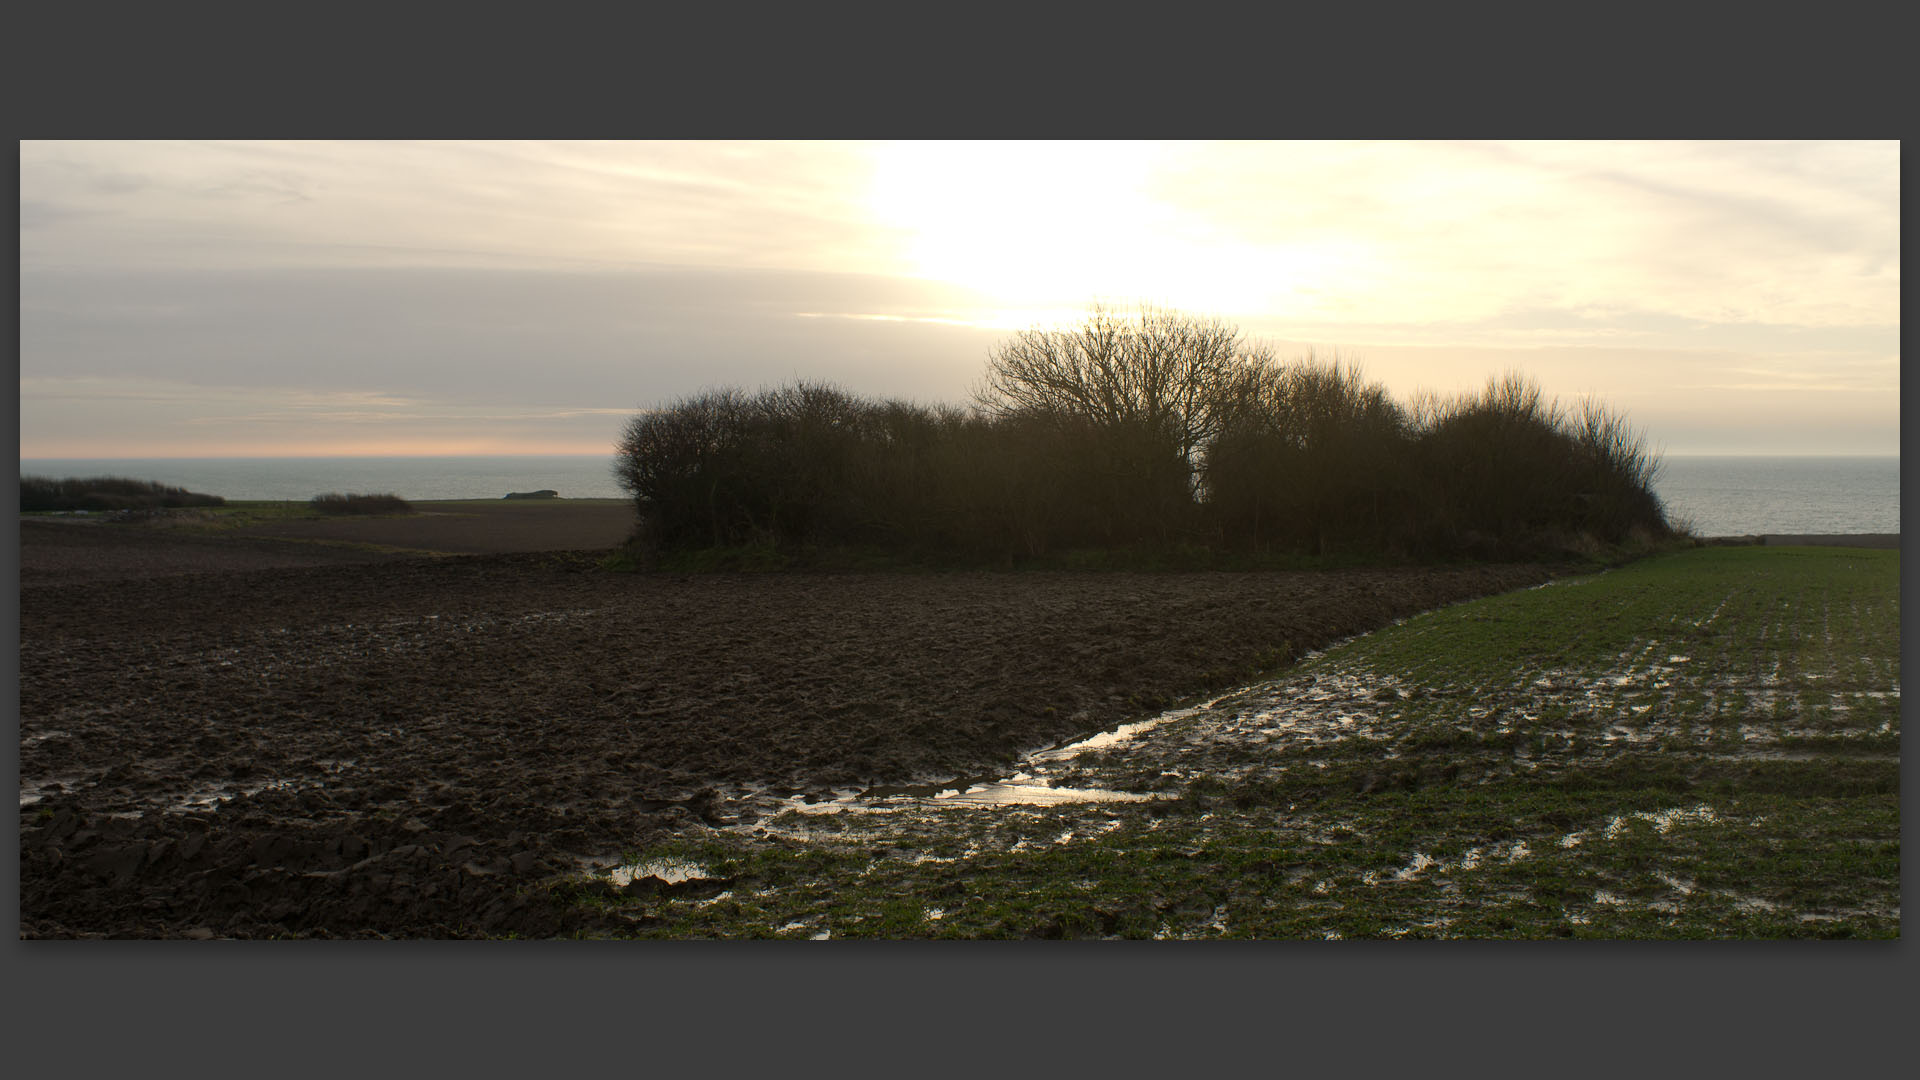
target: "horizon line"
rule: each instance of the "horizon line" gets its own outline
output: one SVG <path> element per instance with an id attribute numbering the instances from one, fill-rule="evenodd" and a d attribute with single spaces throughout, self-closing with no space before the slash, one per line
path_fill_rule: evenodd
<path id="1" fill-rule="evenodd" d="M 390 453 L 277 454 L 132 454 L 110 455 L 21 455 L 19 461 L 263 461 L 382 459 L 405 458 L 448 458 L 619 457 L 617 450 L 599 452 L 427 453 L 406 452 Z M 1663 458 L 1692 457 L 1874 457 L 1898 458 L 1901 451 L 1843 450 L 1792 451 L 1772 449 L 1762 450 L 1698 449 L 1679 451 L 1659 451 L 1656 456 Z"/>

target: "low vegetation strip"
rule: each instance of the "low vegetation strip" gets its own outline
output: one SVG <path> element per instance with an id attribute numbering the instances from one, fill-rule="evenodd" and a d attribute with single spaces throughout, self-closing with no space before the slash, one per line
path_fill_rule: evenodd
<path id="1" fill-rule="evenodd" d="M 110 476 L 56 479 L 23 475 L 21 479 L 21 509 L 22 513 L 86 511 L 90 512 L 144 510 L 167 508 L 217 506 L 225 504 L 223 498 L 149 481 Z"/>
<path id="2" fill-rule="evenodd" d="M 1480 938 L 1649 938 L 1898 937 L 1899 933 L 1899 553 L 1872 549 L 1702 548 L 1431 612 L 1311 658 L 1286 674 L 1117 746 L 1040 771 L 1054 785 L 1161 795 L 1155 802 L 953 809 L 896 805 L 884 813 L 786 814 L 758 826 L 628 853 L 635 864 L 699 866 L 705 879 L 666 888 L 659 877 L 576 887 L 576 901 L 624 921 L 626 933 L 645 936 Z"/>

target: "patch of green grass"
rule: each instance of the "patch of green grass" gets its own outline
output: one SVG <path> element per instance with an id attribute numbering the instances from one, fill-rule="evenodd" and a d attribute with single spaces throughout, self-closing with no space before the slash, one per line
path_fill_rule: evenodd
<path id="1" fill-rule="evenodd" d="M 197 508 L 172 514 L 175 527 L 187 532 L 222 532 L 258 525 L 294 520 L 317 519 L 320 515 L 304 501 L 229 500 L 224 506 Z"/>

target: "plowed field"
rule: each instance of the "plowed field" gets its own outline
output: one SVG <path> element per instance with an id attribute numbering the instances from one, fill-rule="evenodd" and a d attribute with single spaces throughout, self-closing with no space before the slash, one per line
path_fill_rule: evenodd
<path id="1" fill-rule="evenodd" d="M 1244 574 L 1039 573 L 670 575 L 608 573 L 593 552 L 526 552 L 430 558 L 256 537 L 191 537 L 139 526 L 23 525 L 21 629 L 21 929 L 23 937 L 548 936 L 595 930 L 593 910 L 552 900 L 546 887 L 590 859 L 672 833 L 751 816 L 780 793 L 950 776 L 1007 763 L 1019 752 L 1146 715 L 1172 701 L 1234 684 L 1304 651 L 1442 604 L 1546 581 L 1551 571 L 1535 566 Z M 469 551 L 504 542 L 477 535 Z"/>

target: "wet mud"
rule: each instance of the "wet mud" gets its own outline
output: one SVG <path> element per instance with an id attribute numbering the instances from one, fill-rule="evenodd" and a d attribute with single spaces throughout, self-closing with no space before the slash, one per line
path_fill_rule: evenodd
<path id="1" fill-rule="evenodd" d="M 782 801 L 996 774 L 1023 753 L 1092 734 L 1241 683 L 1288 657 L 1437 605 L 1547 581 L 1550 570 L 1532 566 L 1245 574 L 920 574 L 634 575 L 599 570 L 597 552 L 530 552 L 430 558 L 263 547 L 257 538 L 227 542 L 23 525 L 20 706 L 21 930 L 22 937 L 541 937 L 596 933 L 604 914 L 553 891 L 589 861 L 701 830 L 748 826 Z M 709 886 L 638 869 L 635 878 L 667 889 Z"/>

